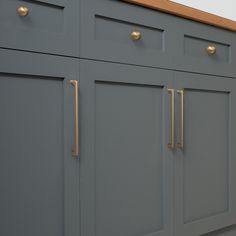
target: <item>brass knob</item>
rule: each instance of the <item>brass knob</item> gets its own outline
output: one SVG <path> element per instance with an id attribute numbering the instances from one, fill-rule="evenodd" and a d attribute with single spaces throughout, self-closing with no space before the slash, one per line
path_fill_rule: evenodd
<path id="1" fill-rule="evenodd" d="M 28 15 L 29 13 L 29 9 L 28 8 L 24 6 L 20 6 L 17 10 L 17 11 L 19 15 L 20 16 L 24 17 Z"/>
<path id="2" fill-rule="evenodd" d="M 133 41 L 137 41 L 141 39 L 141 33 L 137 31 L 133 31 L 131 34 L 131 37 Z"/>
<path id="3" fill-rule="evenodd" d="M 216 47 L 211 45 L 209 45 L 206 50 L 208 51 L 206 52 L 210 55 L 212 55 L 216 53 Z"/>

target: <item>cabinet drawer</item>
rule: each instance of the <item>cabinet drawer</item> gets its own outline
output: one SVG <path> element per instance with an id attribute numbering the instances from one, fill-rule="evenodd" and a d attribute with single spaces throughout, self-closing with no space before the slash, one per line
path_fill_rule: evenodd
<path id="1" fill-rule="evenodd" d="M 230 63 L 230 49 L 231 45 L 219 42 L 215 42 L 214 40 L 204 39 L 199 38 L 185 35 L 184 38 L 184 55 L 187 56 L 195 58 L 201 58 L 202 60 L 215 62 L 216 63 Z"/>
<path id="2" fill-rule="evenodd" d="M 151 49 L 161 51 L 163 52 L 164 48 L 164 30 L 150 27 L 129 22 L 110 18 L 100 16 L 96 15 L 95 18 L 95 40 L 105 41 L 109 41 L 117 44 L 131 47 L 136 48 Z"/>
<path id="3" fill-rule="evenodd" d="M 122 1 L 106 1 L 102 0 L 98 1 L 90 0 L 90 1 L 81 1 L 81 7 L 84 11 L 81 11 L 81 46 L 81 57 L 86 58 L 110 61 L 130 64 L 152 66 L 157 67 L 166 67 L 170 68 L 172 65 L 172 58 L 171 54 L 175 51 L 174 44 L 170 42 L 174 39 L 174 22 L 175 17 L 171 16 L 167 17 L 166 14 L 149 9 L 143 8 L 139 6 L 129 4 Z M 141 37 L 137 39 L 132 38 L 132 33 L 139 33 Z"/>
<path id="4" fill-rule="evenodd" d="M 78 56 L 78 37 L 77 28 L 75 27 L 77 4 L 77 0 L 34 0 L 30 1 L 6 0 L 1 0 L 0 5 L 0 29 L 3 34 L 1 34 L 0 43 L 0 47 L 5 48 L 11 48 L 30 51 L 34 51 L 55 54 Z"/>
<path id="5" fill-rule="evenodd" d="M 218 75 L 229 76 L 235 76 L 236 72 L 234 64 L 235 60 L 235 53 L 236 37 L 235 33 L 207 25 L 180 18 L 176 22 L 178 26 L 176 45 L 178 53 L 174 55 L 175 59 L 174 63 L 178 69 L 202 73 L 206 73 Z"/>

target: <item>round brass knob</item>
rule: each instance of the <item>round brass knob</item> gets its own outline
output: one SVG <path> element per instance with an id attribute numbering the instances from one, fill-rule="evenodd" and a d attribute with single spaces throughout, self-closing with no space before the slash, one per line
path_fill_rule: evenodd
<path id="1" fill-rule="evenodd" d="M 28 15 L 29 13 L 29 9 L 28 8 L 24 6 L 20 6 L 17 10 L 17 11 L 19 15 L 20 16 L 24 17 Z"/>
<path id="2" fill-rule="evenodd" d="M 133 31 L 131 34 L 131 37 L 133 41 L 137 41 L 141 39 L 141 33 L 137 31 Z"/>
<path id="3" fill-rule="evenodd" d="M 212 55 L 216 53 L 216 47 L 211 45 L 209 45 L 206 50 L 208 51 L 206 52 L 210 55 Z"/>

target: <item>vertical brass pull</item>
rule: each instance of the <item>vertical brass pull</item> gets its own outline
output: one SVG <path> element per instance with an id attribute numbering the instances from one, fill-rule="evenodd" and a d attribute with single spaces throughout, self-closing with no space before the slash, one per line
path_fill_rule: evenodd
<path id="1" fill-rule="evenodd" d="M 177 144 L 178 149 L 179 148 L 183 148 L 182 149 L 184 148 L 184 91 L 182 90 L 177 90 L 177 94 L 181 95 L 180 96 L 180 100 L 181 98 L 180 103 L 181 104 L 180 111 L 180 140 Z"/>
<path id="2" fill-rule="evenodd" d="M 172 94 L 171 95 L 171 126 L 170 139 L 170 143 L 168 143 L 168 147 L 172 149 L 173 149 L 175 145 L 174 141 L 175 135 L 174 131 L 175 133 L 175 126 L 174 128 L 175 122 L 174 124 L 175 120 L 175 106 L 174 89 L 168 89 L 168 93 Z"/>
<path id="3" fill-rule="evenodd" d="M 70 84 L 72 84 L 73 85 L 75 89 L 74 100 L 74 146 L 72 150 L 72 156 L 76 157 L 79 156 L 79 124 L 79 115 L 78 98 L 78 81 L 76 80 L 70 80 Z"/>

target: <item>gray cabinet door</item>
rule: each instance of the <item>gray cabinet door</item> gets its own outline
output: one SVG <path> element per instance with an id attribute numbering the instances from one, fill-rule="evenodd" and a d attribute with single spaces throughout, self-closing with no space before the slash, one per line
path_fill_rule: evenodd
<path id="1" fill-rule="evenodd" d="M 80 165 L 81 169 L 81 236 L 118 236 L 122 235 L 129 236 L 133 235 L 148 236 L 170 236 L 172 225 L 171 209 L 173 208 L 171 199 L 173 195 L 172 190 L 172 152 L 166 146 L 169 139 L 169 121 L 170 96 L 166 89 L 172 86 L 173 76 L 172 72 L 154 69 L 100 62 L 84 61 L 81 65 L 81 119 L 82 145 Z"/>
<path id="2" fill-rule="evenodd" d="M 236 98 L 236 80 L 228 78 L 210 76 L 185 73 L 175 73 L 177 88 L 184 90 L 184 148 L 177 151 L 175 158 L 175 236 L 197 236 L 234 224 L 236 216 L 236 206 L 235 202 L 236 194 L 236 164 L 235 160 L 236 150 L 235 142 L 236 134 L 236 108 L 235 104 Z M 181 128 L 180 111 L 178 115 L 179 118 L 176 123 L 178 132 L 180 134 Z M 178 104 L 178 111 L 181 110 L 179 97 Z"/>
<path id="3" fill-rule="evenodd" d="M 0 45 L 1 48 L 9 48 L 32 51 L 72 56 L 78 56 L 79 41 L 79 27 L 77 26 L 79 22 L 79 0 L 30 0 L 25 1 L 15 0 L 0 0 L 0 32 L 1 30 Z M 20 16 L 17 10 L 22 6 L 27 7 L 29 11 L 27 16 Z"/>
<path id="4" fill-rule="evenodd" d="M 71 150 L 73 146 L 74 118 L 74 87 L 69 83 L 70 79 L 78 79 L 78 61 L 51 56 L 10 51 L 0 50 L 0 126 L 0 235 L 9 236 L 43 236 L 79 236 L 79 170 L 79 162 L 71 156 Z"/>

